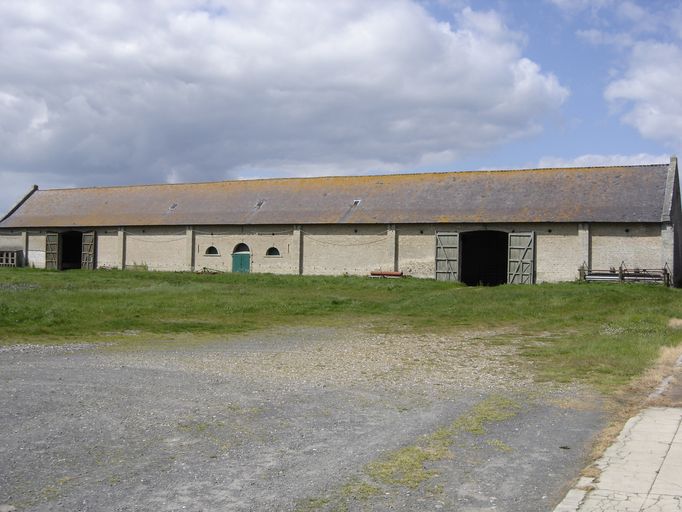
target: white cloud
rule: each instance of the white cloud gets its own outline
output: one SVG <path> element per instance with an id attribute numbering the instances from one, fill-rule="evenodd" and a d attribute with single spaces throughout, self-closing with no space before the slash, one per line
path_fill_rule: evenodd
<path id="1" fill-rule="evenodd" d="M 564 158 L 547 156 L 540 159 L 537 166 L 541 168 L 566 167 L 584 167 L 603 166 L 626 165 L 641 165 L 650 164 L 667 163 L 670 159 L 670 155 L 656 155 L 643 153 L 629 155 L 617 154 L 602 155 L 604 154 L 588 154 L 582 155 L 572 158 Z"/>
<path id="2" fill-rule="evenodd" d="M 624 22 L 632 24 L 630 28 L 634 32 L 639 33 L 654 32 L 667 25 L 669 16 L 671 11 L 670 5 L 664 5 L 663 9 L 650 8 L 644 8 L 634 1 L 630 0 L 625 0 L 616 5 L 615 13 Z"/>
<path id="3" fill-rule="evenodd" d="M 622 1 L 617 7 L 617 14 L 626 20 L 639 23 L 645 22 L 653 15 L 634 2 L 630 1 Z"/>
<path id="4" fill-rule="evenodd" d="M 549 0 L 566 12 L 577 13 L 590 9 L 592 16 L 582 16 L 579 20 L 587 26 L 576 31 L 577 36 L 586 42 L 597 45 L 609 45 L 623 51 L 617 53 L 617 59 L 608 71 L 610 80 L 604 92 L 604 96 L 614 113 L 620 115 L 621 121 L 635 128 L 643 137 L 659 142 L 675 150 L 682 144 L 682 90 L 677 83 L 682 70 L 682 5 L 678 2 L 647 2 L 632 0 Z"/>
<path id="5" fill-rule="evenodd" d="M 627 69 L 622 77 L 610 83 L 605 92 L 605 98 L 615 106 L 624 109 L 622 120 L 636 128 L 644 137 L 666 143 L 675 147 L 682 145 L 682 90 L 678 82 L 682 72 L 682 49 L 678 45 L 649 42 L 641 42 L 634 46 Z"/>
<path id="6" fill-rule="evenodd" d="M 575 34 L 581 39 L 589 43 L 597 45 L 612 45 L 616 47 L 627 48 L 645 39 L 664 40 L 669 39 L 682 38 L 682 5 L 677 5 L 671 2 L 654 3 L 650 2 L 639 2 L 632 0 L 548 0 L 572 17 L 578 17 L 582 22 L 587 24 L 589 28 L 578 29 Z"/>
<path id="7" fill-rule="evenodd" d="M 569 14 L 576 14 L 582 11 L 588 10 L 594 13 L 598 12 L 599 10 L 614 4 L 616 0 L 547 0 L 563 11 Z"/>
<path id="8" fill-rule="evenodd" d="M 635 39 L 633 35 L 629 33 L 619 32 L 614 33 L 593 28 L 591 29 L 583 29 L 576 31 L 576 35 L 581 39 L 593 45 L 611 45 L 625 48 L 630 47 L 635 43 Z"/>
<path id="9" fill-rule="evenodd" d="M 245 169 L 337 168 L 355 169 L 374 161 L 374 168 L 402 169 L 483 149 L 538 132 L 546 116 L 557 111 L 569 93 L 556 78 L 523 56 L 523 35 L 509 29 L 497 13 L 461 9 L 450 24 L 438 21 L 415 1 L 401 0 L 300 2 L 291 0 L 133 1 L 11 0 L 0 3 L 0 168 L 11 169 L 18 178 L 50 172 L 78 184 L 175 181 L 213 179 L 239 175 Z"/>

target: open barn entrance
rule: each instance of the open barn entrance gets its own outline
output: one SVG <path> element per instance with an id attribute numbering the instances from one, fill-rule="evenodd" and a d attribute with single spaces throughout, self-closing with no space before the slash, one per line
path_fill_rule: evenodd
<path id="1" fill-rule="evenodd" d="M 473 231 L 460 233 L 461 241 L 461 271 L 460 280 L 469 286 L 484 285 L 493 286 L 507 283 L 508 243 L 508 233 L 499 231 Z"/>
<path id="2" fill-rule="evenodd" d="M 83 241 L 83 233 L 75 231 L 61 233 L 62 252 L 61 270 L 77 269 L 81 268 L 82 249 Z"/>
<path id="3" fill-rule="evenodd" d="M 67 232 L 58 233 L 54 232 L 46 234 L 45 268 L 55 270 L 86 269 L 91 270 L 95 268 L 96 244 L 96 232 L 67 231 Z"/>

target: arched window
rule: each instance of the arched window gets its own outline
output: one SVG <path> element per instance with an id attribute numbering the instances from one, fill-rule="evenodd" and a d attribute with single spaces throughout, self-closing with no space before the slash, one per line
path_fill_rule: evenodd
<path id="1" fill-rule="evenodd" d="M 233 251 L 233 255 L 235 253 L 246 253 L 250 252 L 249 246 L 243 243 L 238 243 L 240 244 L 236 245 Z"/>
<path id="2" fill-rule="evenodd" d="M 280 256 L 280 251 L 275 247 L 270 247 L 266 252 L 266 256 Z"/>
<path id="3" fill-rule="evenodd" d="M 204 255 L 215 256 L 219 255 L 219 253 L 218 249 L 214 246 L 209 246 L 206 250 Z"/>

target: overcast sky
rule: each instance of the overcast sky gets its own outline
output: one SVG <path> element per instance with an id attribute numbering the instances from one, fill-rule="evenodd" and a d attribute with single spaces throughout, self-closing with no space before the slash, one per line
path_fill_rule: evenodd
<path id="1" fill-rule="evenodd" d="M 34 183 L 43 188 L 218 180 L 241 178 L 625 163 L 663 163 L 682 146 L 682 7 L 679 1 L 636 0 L 144 0 L 2 0 L 0 12 L 0 210 L 7 211 Z"/>

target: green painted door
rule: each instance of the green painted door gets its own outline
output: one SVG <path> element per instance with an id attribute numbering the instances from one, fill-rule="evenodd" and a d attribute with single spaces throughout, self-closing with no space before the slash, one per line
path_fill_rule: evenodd
<path id="1" fill-rule="evenodd" d="M 239 252 L 232 254 L 232 272 L 246 273 L 250 272 L 250 253 Z"/>

